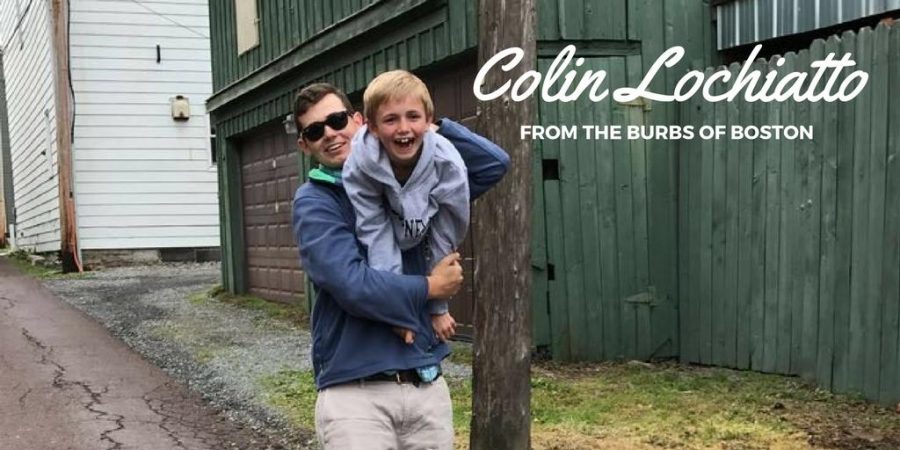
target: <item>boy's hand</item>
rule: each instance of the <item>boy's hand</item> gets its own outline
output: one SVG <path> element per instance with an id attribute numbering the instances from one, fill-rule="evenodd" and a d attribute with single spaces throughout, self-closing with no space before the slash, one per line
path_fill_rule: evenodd
<path id="1" fill-rule="evenodd" d="M 428 298 L 439 299 L 449 299 L 459 291 L 463 281 L 462 267 L 460 264 L 460 255 L 457 251 L 443 258 L 432 270 L 431 275 L 427 276 L 428 288 Z"/>
<path id="2" fill-rule="evenodd" d="M 441 341 L 446 341 L 453 337 L 455 334 L 456 323 L 452 316 L 448 313 L 437 315 L 431 315 L 434 332 Z"/>
<path id="3" fill-rule="evenodd" d="M 415 333 L 408 329 L 397 327 L 393 328 L 394 333 L 398 335 L 406 344 L 413 344 L 415 337 Z"/>

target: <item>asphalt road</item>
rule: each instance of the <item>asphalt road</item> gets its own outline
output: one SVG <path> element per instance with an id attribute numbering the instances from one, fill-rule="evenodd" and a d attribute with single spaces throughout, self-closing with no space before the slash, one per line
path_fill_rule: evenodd
<path id="1" fill-rule="evenodd" d="M 237 424 L 129 348 L 96 322 L 56 297 L 35 280 L 21 274 L 0 257 L 0 406 L 0 449 L 94 450 L 99 449 L 240 449 L 280 448 L 255 431 Z"/>

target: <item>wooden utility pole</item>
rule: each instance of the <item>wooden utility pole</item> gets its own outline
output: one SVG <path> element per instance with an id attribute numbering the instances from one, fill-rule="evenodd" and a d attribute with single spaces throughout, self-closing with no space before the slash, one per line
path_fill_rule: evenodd
<path id="1" fill-rule="evenodd" d="M 72 193 L 72 137 L 71 98 L 71 90 L 69 72 L 68 17 L 68 5 L 66 0 L 52 0 L 53 39 L 56 61 L 55 69 L 56 93 L 56 136 L 58 167 L 59 205 L 60 229 L 61 240 L 60 261 L 64 272 L 82 271 L 82 269 L 77 253 L 77 243 L 74 199 Z"/>
<path id="2" fill-rule="evenodd" d="M 505 179 L 477 204 L 473 232 L 477 248 L 474 328 L 475 332 L 473 375 L 473 410 L 470 447 L 474 450 L 525 450 L 530 448 L 530 426 L 531 302 L 531 258 L 532 142 L 519 139 L 520 126 L 532 124 L 537 114 L 534 97 L 513 103 L 508 92 L 496 100 L 479 102 L 478 131 L 510 153 L 511 165 Z M 483 1 L 479 1 L 479 67 L 501 50 L 517 46 L 525 51 L 525 58 L 511 71 L 492 70 L 485 80 L 482 92 L 492 92 L 511 79 L 513 83 L 525 72 L 536 68 L 535 0 Z"/>
<path id="3" fill-rule="evenodd" d="M 2 199 L 3 206 L 0 210 L 0 228 L 2 232 L 0 236 L 0 246 L 15 242 L 14 227 L 10 228 L 8 224 L 15 224 L 14 197 L 12 174 L 12 164 L 9 146 L 7 99 L 3 61 L 4 51 L 0 48 L 0 173 L 0 195 Z"/>

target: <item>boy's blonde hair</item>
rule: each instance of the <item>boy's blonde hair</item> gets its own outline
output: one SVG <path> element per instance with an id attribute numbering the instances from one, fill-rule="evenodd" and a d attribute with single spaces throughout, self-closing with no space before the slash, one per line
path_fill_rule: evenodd
<path id="1" fill-rule="evenodd" d="M 363 95 L 365 117 L 371 123 L 376 123 L 375 118 L 379 107 L 387 101 L 405 98 L 409 96 L 421 100 L 423 104 L 426 117 L 434 118 L 434 106 L 429 92 L 424 82 L 410 72 L 403 70 L 394 70 L 380 74 L 370 82 Z"/>

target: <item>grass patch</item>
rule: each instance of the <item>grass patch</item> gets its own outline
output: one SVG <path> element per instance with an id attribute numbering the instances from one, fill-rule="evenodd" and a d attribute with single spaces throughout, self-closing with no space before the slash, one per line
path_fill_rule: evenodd
<path id="1" fill-rule="evenodd" d="M 23 250 L 18 250 L 7 255 L 7 259 L 22 272 L 34 278 L 42 280 L 59 279 L 75 279 L 86 278 L 90 276 L 89 272 L 81 272 L 63 273 L 59 264 L 52 264 L 48 265 L 42 263 L 32 264 L 29 258 L 29 253 Z"/>
<path id="2" fill-rule="evenodd" d="M 208 330 L 200 324 L 186 323 L 167 323 L 153 327 L 153 334 L 161 339 L 178 343 L 197 361 L 201 363 L 208 363 L 223 351 L 235 345 L 227 332 L 216 330 Z"/>
<path id="3" fill-rule="evenodd" d="M 472 344 L 464 342 L 448 341 L 451 351 L 451 353 L 447 360 L 457 364 L 461 364 L 471 366 L 474 359 Z"/>
<path id="4" fill-rule="evenodd" d="M 260 381 L 267 403 L 279 410 L 295 425 L 307 429 L 314 429 L 315 423 L 314 413 L 317 394 L 312 371 L 282 371 L 272 375 L 264 377 Z"/>
<path id="5" fill-rule="evenodd" d="M 252 295 L 236 295 L 228 293 L 220 286 L 216 286 L 207 291 L 195 293 L 188 297 L 189 302 L 197 305 L 212 301 L 216 301 L 252 311 L 262 312 L 265 317 L 287 322 L 305 329 L 309 329 L 309 316 L 304 307 L 300 305 L 302 301 L 292 304 L 280 303 L 263 299 Z"/>

